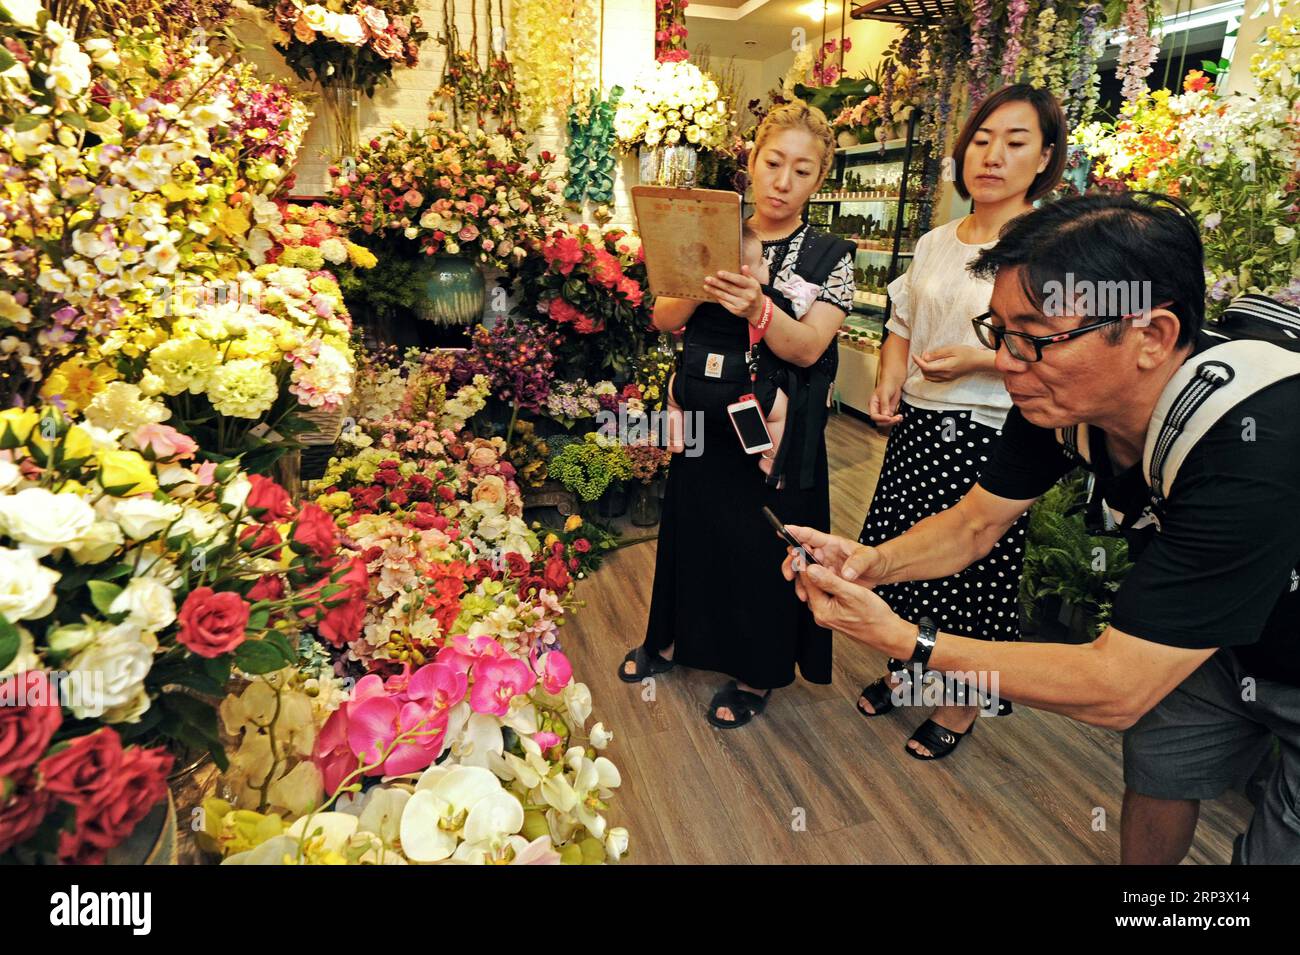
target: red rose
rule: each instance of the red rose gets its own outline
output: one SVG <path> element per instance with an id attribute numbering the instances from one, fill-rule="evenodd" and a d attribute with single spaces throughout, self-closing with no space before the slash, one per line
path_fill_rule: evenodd
<path id="1" fill-rule="evenodd" d="M 214 592 L 211 587 L 204 586 L 195 589 L 187 596 L 178 616 L 180 627 L 178 640 L 194 653 L 209 659 L 231 651 L 244 642 L 249 615 L 249 606 L 239 594 L 232 592 Z"/>
<path id="2" fill-rule="evenodd" d="M 400 474 L 394 469 L 381 467 L 375 474 L 374 479 L 375 483 L 390 487 L 395 486 L 400 480 Z"/>
<path id="3" fill-rule="evenodd" d="M 300 613 L 305 619 L 315 616 L 321 636 L 328 640 L 336 647 L 341 647 L 357 637 L 364 621 L 369 589 L 369 576 L 365 561 L 361 558 L 353 558 L 348 562 L 345 573 L 340 574 L 336 571 L 313 586 L 309 592 L 320 593 L 326 586 L 342 584 L 344 589 L 327 598 L 320 604 L 306 608 Z"/>
<path id="4" fill-rule="evenodd" d="M 292 502 L 287 492 L 275 482 L 260 475 L 253 474 L 248 477 L 252 486 L 246 500 L 246 507 L 254 517 L 265 523 L 287 519 L 293 515 Z"/>
<path id="5" fill-rule="evenodd" d="M 562 593 L 568 588 L 570 581 L 570 575 L 563 559 L 559 557 L 553 557 L 547 561 L 541 582 L 545 588 L 558 593 Z"/>
<path id="6" fill-rule="evenodd" d="M 455 499 L 455 491 L 450 485 L 440 485 L 437 490 L 438 496 L 442 498 L 445 501 L 450 502 Z"/>
<path id="7" fill-rule="evenodd" d="M 57 688 L 46 673 L 38 671 L 25 672 L 0 678 L 0 778 L 11 777 L 35 764 L 45 751 L 54 733 L 61 725 L 62 717 Z M 26 702 L 22 705 L 13 705 L 21 700 Z"/>
<path id="8" fill-rule="evenodd" d="M 247 551 L 262 550 L 277 546 L 283 542 L 279 532 L 274 525 L 266 524 L 247 526 L 240 534 L 240 542 Z"/>
<path id="9" fill-rule="evenodd" d="M 506 555 L 506 561 L 509 573 L 513 577 L 522 579 L 528 574 L 530 567 L 529 562 L 520 554 L 516 552 L 508 552 Z"/>
<path id="10" fill-rule="evenodd" d="M 48 811 L 51 800 L 49 793 L 43 789 L 36 787 L 34 779 L 29 779 L 30 785 L 22 784 L 4 801 L 0 803 L 0 856 L 15 846 L 24 842 L 36 832 Z"/>
<path id="11" fill-rule="evenodd" d="M 324 558 L 330 556 L 338 547 L 338 538 L 337 527 L 333 518 L 316 504 L 308 503 L 300 509 L 290 538 L 296 546 L 295 551 L 301 553 L 303 548 L 309 549 L 319 557 Z"/>
<path id="12" fill-rule="evenodd" d="M 390 492 L 388 496 L 389 503 L 395 507 L 403 507 L 407 504 L 409 500 L 407 492 L 401 488 L 397 488 Z"/>
<path id="13" fill-rule="evenodd" d="M 265 600 L 279 600 L 284 596 L 285 590 L 284 579 L 278 575 L 273 574 L 260 577 L 247 594 L 247 601 L 254 602 Z"/>
<path id="14" fill-rule="evenodd" d="M 118 740 L 120 755 L 118 766 L 110 778 L 108 785 L 100 789 L 95 799 L 76 804 L 75 831 L 60 833 L 59 855 L 62 861 L 70 863 L 102 862 L 106 851 L 120 844 L 132 833 L 138 824 L 167 794 L 166 776 L 172 768 L 173 758 L 162 749 L 144 749 L 136 746 L 122 751 Z"/>
<path id="15" fill-rule="evenodd" d="M 418 500 L 426 500 L 433 488 L 433 483 L 426 475 L 416 474 L 411 477 L 408 482 L 407 490 L 411 498 Z"/>
<path id="16" fill-rule="evenodd" d="M 584 554 L 589 552 L 591 548 L 590 542 L 584 538 L 580 538 L 573 543 L 574 550 Z"/>
<path id="17" fill-rule="evenodd" d="M 105 797 L 116 783 L 123 757 L 121 742 L 116 732 L 108 728 L 103 728 L 90 734 L 74 738 L 67 746 L 42 760 L 40 767 L 45 789 L 55 798 L 76 806 L 95 802 Z"/>

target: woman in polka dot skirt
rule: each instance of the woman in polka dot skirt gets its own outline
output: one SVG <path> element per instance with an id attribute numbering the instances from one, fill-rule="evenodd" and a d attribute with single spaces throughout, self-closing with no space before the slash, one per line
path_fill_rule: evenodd
<path id="1" fill-rule="evenodd" d="M 877 426 L 892 428 L 879 482 L 859 541 L 873 547 L 907 531 L 913 524 L 956 503 L 977 479 L 1012 403 L 993 365 L 995 354 L 979 343 L 970 320 L 988 309 L 993 283 L 972 277 L 965 268 L 980 250 L 995 243 L 1001 226 L 1033 208 L 1032 202 L 1054 190 L 1065 162 L 1065 122 L 1058 102 L 1048 93 L 1020 84 L 1003 87 L 984 101 L 964 125 L 954 150 L 959 195 L 973 201 L 973 213 L 932 230 L 919 240 L 910 269 L 889 285 L 892 308 L 878 382 L 868 410 Z M 930 619 L 939 629 L 995 640 L 1019 638 L 1018 596 L 1027 522 L 1023 517 L 983 560 L 948 578 L 883 585 L 877 591 L 906 620 Z M 962 696 L 952 693 L 910 737 L 906 752 L 918 759 L 939 759 L 951 753 L 973 727 L 980 706 L 956 704 Z M 890 673 L 863 689 L 856 706 L 864 716 L 884 715 L 903 700 L 924 698 L 903 685 L 910 676 L 899 661 L 890 660 Z M 998 713 L 1010 713 L 1010 703 L 1000 702 Z"/>

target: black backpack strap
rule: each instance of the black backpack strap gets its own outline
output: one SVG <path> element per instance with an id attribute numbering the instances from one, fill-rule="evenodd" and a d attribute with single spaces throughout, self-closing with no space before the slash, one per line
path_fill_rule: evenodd
<path id="1" fill-rule="evenodd" d="M 1266 341 L 1256 340 L 1235 340 L 1214 346 L 1188 359 L 1166 386 L 1159 399 L 1148 428 L 1143 459 L 1144 471 L 1157 507 L 1169 496 L 1181 464 L 1200 438 L 1233 408 L 1260 391 L 1283 380 L 1300 376 L 1300 354 Z"/>

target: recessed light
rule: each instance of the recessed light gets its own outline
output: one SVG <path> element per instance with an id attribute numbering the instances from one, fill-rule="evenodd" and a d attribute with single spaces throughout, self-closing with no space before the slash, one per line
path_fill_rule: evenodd
<path id="1" fill-rule="evenodd" d="M 745 40 L 744 43 L 745 46 L 756 46 L 758 41 L 750 39 L 751 40 Z"/>

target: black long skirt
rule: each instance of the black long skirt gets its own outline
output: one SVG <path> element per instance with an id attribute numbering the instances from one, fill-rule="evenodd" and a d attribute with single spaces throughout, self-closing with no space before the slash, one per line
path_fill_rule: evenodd
<path id="1" fill-rule="evenodd" d="M 674 661 L 685 666 L 724 673 L 757 689 L 780 688 L 794 682 L 796 665 L 804 680 L 824 685 L 831 682 L 831 631 L 816 625 L 810 612 L 780 572 L 787 550 L 760 512 L 765 504 L 785 523 L 829 529 L 829 484 L 824 432 L 807 438 L 818 442 L 815 482 L 810 490 L 768 488 L 755 455 L 745 454 L 725 409 L 737 396 L 736 384 L 691 379 L 684 411 L 702 413 L 703 437 L 700 456 L 674 455 L 669 470 L 661 519 L 652 596 L 645 648 L 657 652 L 674 645 Z"/>
<path id="2" fill-rule="evenodd" d="M 901 402 L 900 409 L 903 419 L 890 434 L 880 477 L 859 541 L 874 547 L 909 530 L 916 522 L 954 506 L 976 481 L 1001 431 L 972 421 L 969 411 L 930 411 Z M 900 582 L 875 588 L 891 609 L 910 622 L 929 616 L 941 631 L 986 640 L 1019 640 L 1019 593 L 1028 517 L 1018 519 L 985 558 L 947 578 Z M 1002 700 L 999 713 L 1010 713 L 1012 704 Z"/>

